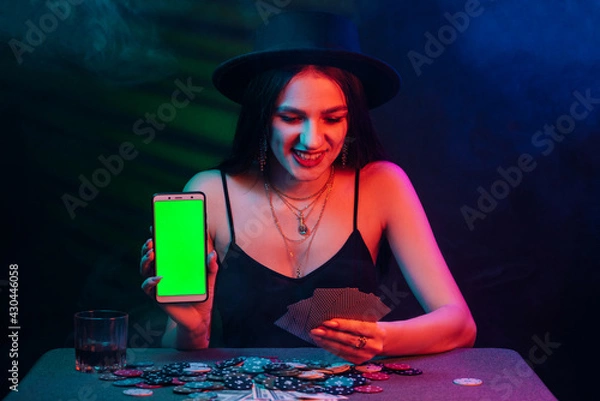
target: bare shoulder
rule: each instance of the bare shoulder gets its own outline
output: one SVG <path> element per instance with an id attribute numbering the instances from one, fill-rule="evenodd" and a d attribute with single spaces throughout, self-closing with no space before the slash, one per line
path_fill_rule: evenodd
<path id="1" fill-rule="evenodd" d="M 223 189 L 221 177 L 221 171 L 214 169 L 212 170 L 207 170 L 197 173 L 189 179 L 183 190 L 184 192 L 201 191 L 206 195 L 207 203 L 208 229 L 218 251 L 223 252 L 222 243 L 217 235 L 221 230 L 227 224 L 226 215 L 223 199 Z"/>
<path id="2" fill-rule="evenodd" d="M 401 167 L 391 162 L 375 162 L 365 166 L 361 172 L 361 197 L 366 198 L 367 207 L 371 210 L 376 211 L 384 227 L 407 227 L 413 224 L 397 224 L 401 222 L 419 221 L 421 223 L 427 221 L 418 195 L 408 176 Z"/>
<path id="3" fill-rule="evenodd" d="M 399 190 L 412 188 L 409 178 L 403 169 L 395 163 L 387 161 L 377 161 L 367 164 L 361 171 L 361 181 L 368 187 L 378 187 L 387 191 L 395 189 Z"/>
<path id="4" fill-rule="evenodd" d="M 221 188 L 221 174 L 219 170 L 205 170 L 207 171 L 202 171 L 194 175 L 187 183 L 184 188 L 184 192 L 197 191 L 209 192 L 213 192 Z"/>

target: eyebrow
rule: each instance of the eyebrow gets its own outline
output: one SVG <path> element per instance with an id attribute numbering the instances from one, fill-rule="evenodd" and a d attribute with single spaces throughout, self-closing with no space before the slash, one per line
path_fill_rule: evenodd
<path id="1" fill-rule="evenodd" d="M 290 106 L 282 106 L 277 108 L 277 112 L 288 112 L 305 116 L 307 114 L 303 111 L 294 107 Z M 329 114 L 341 111 L 348 111 L 348 107 L 347 106 L 343 106 L 339 105 L 341 106 L 335 106 L 321 111 L 321 114 Z"/>

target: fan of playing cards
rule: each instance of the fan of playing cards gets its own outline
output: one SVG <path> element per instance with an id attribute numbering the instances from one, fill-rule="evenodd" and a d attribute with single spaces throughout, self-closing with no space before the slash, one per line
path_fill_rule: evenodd
<path id="1" fill-rule="evenodd" d="M 323 321 L 335 318 L 342 318 L 376 322 L 391 311 L 376 295 L 364 293 L 355 288 L 319 288 L 314 291 L 313 296 L 288 306 L 286 313 L 274 323 L 279 327 L 310 343 L 315 344 L 308 332 L 320 325 Z"/>

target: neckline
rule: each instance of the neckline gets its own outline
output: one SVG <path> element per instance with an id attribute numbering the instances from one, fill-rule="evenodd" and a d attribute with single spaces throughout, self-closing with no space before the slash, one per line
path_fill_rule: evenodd
<path id="1" fill-rule="evenodd" d="M 283 279 L 295 282 L 299 282 L 304 281 L 318 274 L 330 265 L 348 245 L 351 240 L 357 235 L 359 236 L 361 244 L 366 251 L 369 257 L 369 261 L 372 263 L 371 255 L 359 230 L 355 228 L 349 235 L 348 237 L 341 247 L 328 259 L 325 262 L 309 273 L 299 278 L 287 276 L 276 271 L 253 258 L 244 251 L 235 241 L 231 243 L 224 257 L 223 261 L 226 261 L 230 255 L 231 251 L 235 246 L 236 250 L 251 260 L 258 266 L 269 273 Z"/>
<path id="2" fill-rule="evenodd" d="M 221 179 L 222 179 L 223 192 L 229 225 L 232 245 L 236 242 L 235 232 L 231 204 L 229 197 L 229 193 L 226 174 L 224 170 L 220 170 Z M 353 219 L 353 230 L 348 239 L 351 237 L 354 231 L 358 231 L 358 209 L 359 187 L 360 168 L 355 169 L 354 186 L 354 196 Z M 239 246 L 237 247 L 242 250 Z M 364 243 L 364 238 L 363 240 L 363 245 Z M 248 256 L 248 255 L 244 252 Z"/>

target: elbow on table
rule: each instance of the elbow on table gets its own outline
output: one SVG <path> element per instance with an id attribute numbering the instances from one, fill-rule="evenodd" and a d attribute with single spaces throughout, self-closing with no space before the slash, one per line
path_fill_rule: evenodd
<path id="1" fill-rule="evenodd" d="M 474 346 L 476 340 L 477 332 L 477 327 L 475 322 L 470 314 L 463 322 L 460 334 L 458 338 L 458 343 L 456 348 L 470 348 Z"/>

